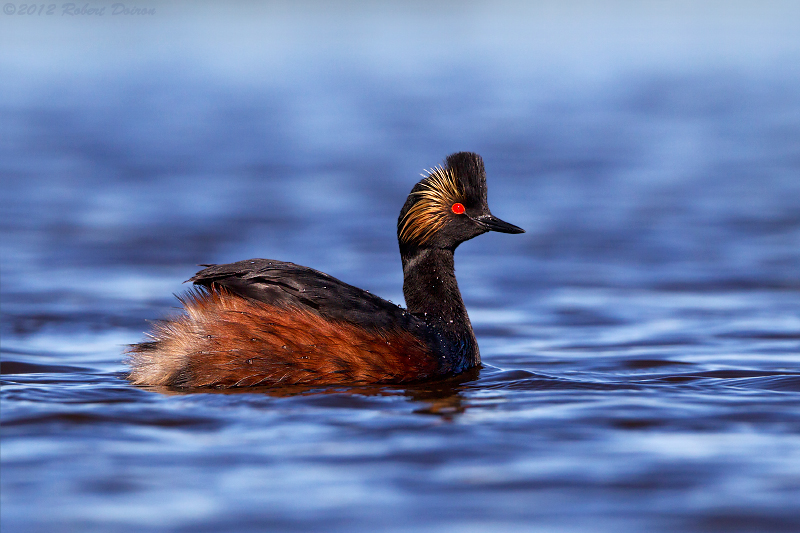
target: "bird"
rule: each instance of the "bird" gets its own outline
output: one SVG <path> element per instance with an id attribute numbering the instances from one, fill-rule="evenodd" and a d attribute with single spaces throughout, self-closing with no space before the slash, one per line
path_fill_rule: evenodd
<path id="1" fill-rule="evenodd" d="M 480 350 L 455 277 L 454 253 L 459 244 L 489 231 L 513 234 L 525 233 L 523 229 L 493 216 L 488 207 L 484 160 L 476 153 L 460 152 L 449 155 L 442 164 L 427 170 L 409 193 L 398 218 L 397 233 L 404 278 L 405 309 L 380 297 L 311 268 L 277 260 L 255 259 L 206 266 L 187 281 L 195 286 L 179 299 L 184 307 L 181 315 L 154 323 L 147 340 L 127 348 L 130 383 L 139 386 L 162 386 L 179 389 L 212 388 L 349 385 L 406 383 L 450 377 L 481 365 Z"/>

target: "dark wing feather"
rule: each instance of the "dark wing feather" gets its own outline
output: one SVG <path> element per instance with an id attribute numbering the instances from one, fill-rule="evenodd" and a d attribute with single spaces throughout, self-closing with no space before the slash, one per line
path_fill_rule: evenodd
<path id="1" fill-rule="evenodd" d="M 223 287 L 235 294 L 280 307 L 298 307 L 318 313 L 323 317 L 348 321 L 362 326 L 389 329 L 398 326 L 421 335 L 427 328 L 424 321 L 396 305 L 359 288 L 352 286 L 322 272 L 292 263 L 265 259 L 251 259 L 223 265 L 208 265 L 189 280 L 197 285 L 208 287 L 217 286 Z"/>

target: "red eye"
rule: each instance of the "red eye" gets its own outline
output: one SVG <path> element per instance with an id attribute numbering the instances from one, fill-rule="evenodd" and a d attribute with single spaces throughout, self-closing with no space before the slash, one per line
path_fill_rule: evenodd
<path id="1" fill-rule="evenodd" d="M 456 203 L 454 204 L 453 204 L 451 210 L 452 208 L 453 213 L 458 214 L 462 214 L 466 211 L 465 210 L 464 206 L 460 203 Z"/>

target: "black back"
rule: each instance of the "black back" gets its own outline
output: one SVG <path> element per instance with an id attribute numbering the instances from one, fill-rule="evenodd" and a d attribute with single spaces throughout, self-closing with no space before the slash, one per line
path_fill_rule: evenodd
<path id="1" fill-rule="evenodd" d="M 266 259 L 251 259 L 228 264 L 208 265 L 189 280 L 196 285 L 212 288 L 222 287 L 237 295 L 283 308 L 295 307 L 311 311 L 325 318 L 347 321 L 368 328 L 391 330 L 400 327 L 422 337 L 427 326 L 424 321 L 392 303 L 359 288 L 352 286 L 322 272 L 292 263 Z"/>

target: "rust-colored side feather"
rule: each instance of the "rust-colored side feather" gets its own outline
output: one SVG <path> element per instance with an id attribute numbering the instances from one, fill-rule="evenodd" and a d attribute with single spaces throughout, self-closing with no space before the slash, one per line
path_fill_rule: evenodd
<path id="1" fill-rule="evenodd" d="M 421 379 L 435 375 L 438 368 L 437 361 L 421 340 L 405 330 L 368 330 L 346 321 L 333 321 L 307 310 L 296 308 L 281 308 L 234 295 L 223 290 L 193 292 L 183 301 L 186 315 L 155 325 L 152 341 L 135 345 L 129 350 L 131 368 L 129 378 L 134 384 L 198 387 L 236 387 L 285 384 L 332 384 L 398 382 Z"/>

